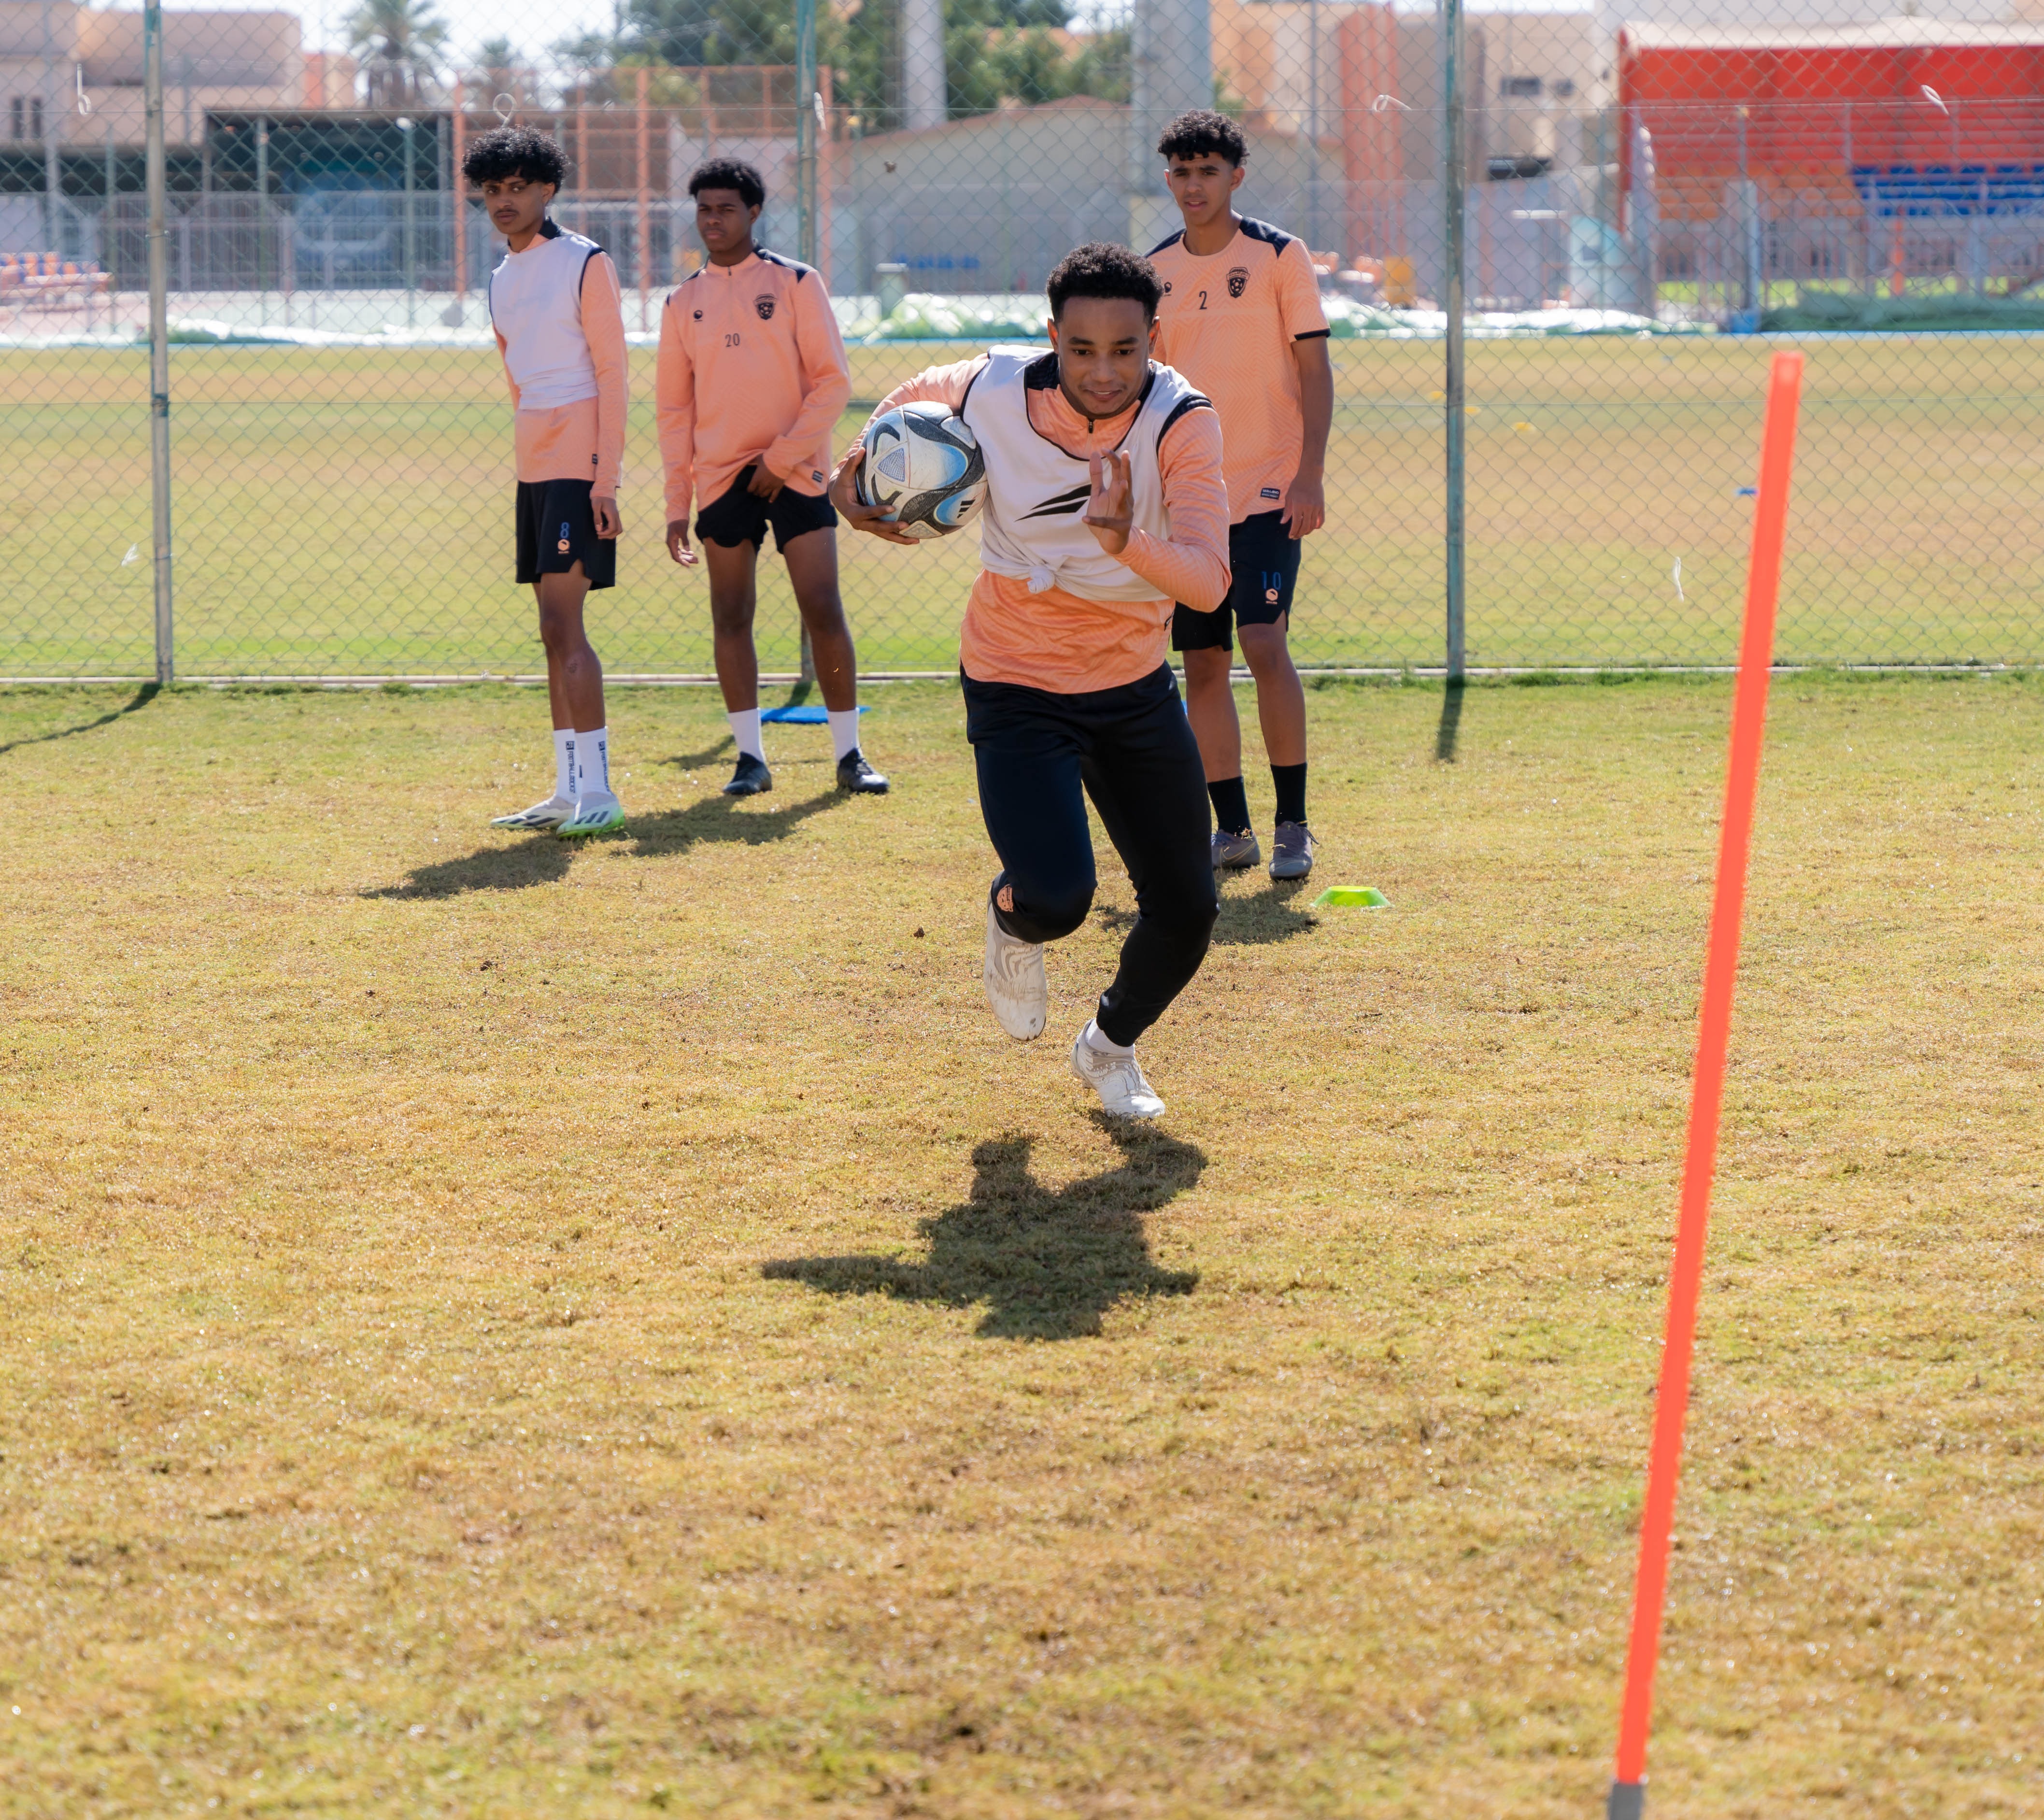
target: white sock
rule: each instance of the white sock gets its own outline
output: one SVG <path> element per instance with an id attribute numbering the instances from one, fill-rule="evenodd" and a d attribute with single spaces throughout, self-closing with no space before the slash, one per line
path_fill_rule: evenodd
<path id="1" fill-rule="evenodd" d="M 555 797 L 571 801 L 575 796 L 575 748 L 576 735 L 571 729 L 557 728 L 553 731 L 556 761 Z"/>
<path id="2" fill-rule="evenodd" d="M 859 712 L 856 706 L 844 711 L 827 710 L 828 720 L 835 749 L 835 757 L 840 762 L 859 748 Z"/>
<path id="3" fill-rule="evenodd" d="M 753 710 L 728 712 L 727 717 L 740 753 L 751 755 L 764 763 L 764 757 L 762 740 L 760 711 L 756 708 Z"/>
<path id="4" fill-rule="evenodd" d="M 577 770 L 575 794 L 578 797 L 597 792 L 608 793 L 610 790 L 607 727 L 576 732 Z"/>
<path id="5" fill-rule="evenodd" d="M 1083 1039 L 1089 1048 L 1097 1054 L 1121 1057 L 1133 1056 L 1133 1046 L 1116 1044 L 1106 1037 L 1101 1031 L 1096 1021 L 1089 1020 L 1083 1033 Z"/>

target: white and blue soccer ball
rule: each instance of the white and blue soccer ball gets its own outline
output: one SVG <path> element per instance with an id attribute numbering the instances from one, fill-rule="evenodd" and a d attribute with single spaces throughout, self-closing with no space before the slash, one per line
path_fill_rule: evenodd
<path id="1" fill-rule="evenodd" d="M 895 528 L 911 539 L 928 539 L 947 536 L 970 521 L 985 501 L 987 484 L 983 455 L 970 428 L 940 403 L 913 402 L 886 411 L 874 419 L 866 432 L 866 457 L 856 475 L 856 490 L 863 504 L 882 506 L 894 513 Z"/>

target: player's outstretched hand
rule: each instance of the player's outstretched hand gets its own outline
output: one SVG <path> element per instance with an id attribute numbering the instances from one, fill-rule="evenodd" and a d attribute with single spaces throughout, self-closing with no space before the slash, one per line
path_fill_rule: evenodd
<path id="1" fill-rule="evenodd" d="M 864 448 L 856 446 L 847 451 L 832 478 L 828 496 L 834 508 L 854 528 L 899 545 L 913 547 L 916 540 L 898 532 L 886 508 L 863 504 L 855 490 L 855 474 L 864 458 Z"/>
<path id="2" fill-rule="evenodd" d="M 1111 451 L 1103 454 L 1096 451 L 1089 457 L 1089 466 L 1092 490 L 1083 520 L 1107 555 L 1118 557 L 1128 548 L 1132 522 L 1132 457 L 1124 451 Z"/>
<path id="3" fill-rule="evenodd" d="M 1320 478 L 1302 474 L 1296 477 L 1288 490 L 1281 516 L 1292 539 L 1299 539 L 1321 528 L 1325 521 L 1324 489 Z"/>
<path id="4" fill-rule="evenodd" d="M 671 560 L 683 566 L 695 566 L 700 559 L 690 545 L 687 519 L 684 517 L 668 521 L 666 531 L 667 547 Z"/>
<path id="5" fill-rule="evenodd" d="M 600 539 L 610 540 L 620 537 L 623 527 L 615 497 L 593 497 L 592 505 L 597 535 Z"/>
<path id="6" fill-rule="evenodd" d="M 753 464 L 753 472 L 747 489 L 750 494 L 770 502 L 778 497 L 786 485 L 784 478 L 770 469 L 762 460 Z"/>

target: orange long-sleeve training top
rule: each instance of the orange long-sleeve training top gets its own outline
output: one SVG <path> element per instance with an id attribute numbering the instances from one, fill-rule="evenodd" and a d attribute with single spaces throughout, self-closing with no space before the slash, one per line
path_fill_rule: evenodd
<path id="1" fill-rule="evenodd" d="M 507 252 L 492 278 L 490 296 L 493 325 L 513 406 L 516 474 L 521 482 L 564 478 L 591 480 L 596 497 L 616 497 L 620 488 L 628 390 L 628 358 L 618 277 L 609 256 L 583 236 L 565 232 L 549 219 L 523 252 Z"/>
<path id="2" fill-rule="evenodd" d="M 974 680 L 1015 684 L 1058 693 L 1078 693 L 1120 686 L 1148 675 L 1167 660 L 1174 601 L 1210 612 L 1226 597 L 1229 583 L 1228 549 L 1228 508 L 1220 422 L 1213 410 L 1190 410 L 1172 426 L 1158 453 L 1170 532 L 1168 540 L 1136 529 L 1119 559 L 1136 575 L 1159 589 L 1162 598 L 1149 601 L 1093 601 L 1055 586 L 1032 594 L 1026 580 L 981 571 L 972 586 L 961 635 L 961 666 Z M 1034 429 L 1081 459 L 1118 446 L 1139 407 L 1139 400 L 1112 417 L 1089 420 L 1056 387 L 1028 392 L 1027 408 Z M 889 393 L 874 413 L 911 401 L 937 401 L 957 412 L 986 356 L 926 370 Z"/>
<path id="3" fill-rule="evenodd" d="M 670 294 L 663 313 L 656 378 L 656 413 L 669 522 L 686 517 L 693 496 L 708 504 L 721 497 L 744 467 L 762 462 L 798 493 L 820 495 L 828 485 L 832 433 L 851 395 L 851 382 L 843 342 L 823 279 L 814 269 L 762 248 L 732 267 L 704 266 Z"/>

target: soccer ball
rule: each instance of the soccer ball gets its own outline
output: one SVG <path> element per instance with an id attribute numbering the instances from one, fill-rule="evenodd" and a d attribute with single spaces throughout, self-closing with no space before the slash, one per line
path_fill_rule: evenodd
<path id="1" fill-rule="evenodd" d="M 911 539 L 926 539 L 944 536 L 969 522 L 983 504 L 987 486 L 983 455 L 970 427 L 938 402 L 913 402 L 887 411 L 874 420 L 866 434 L 865 459 L 856 474 L 856 490 L 862 504 L 882 506 L 895 513 L 894 528 Z"/>

